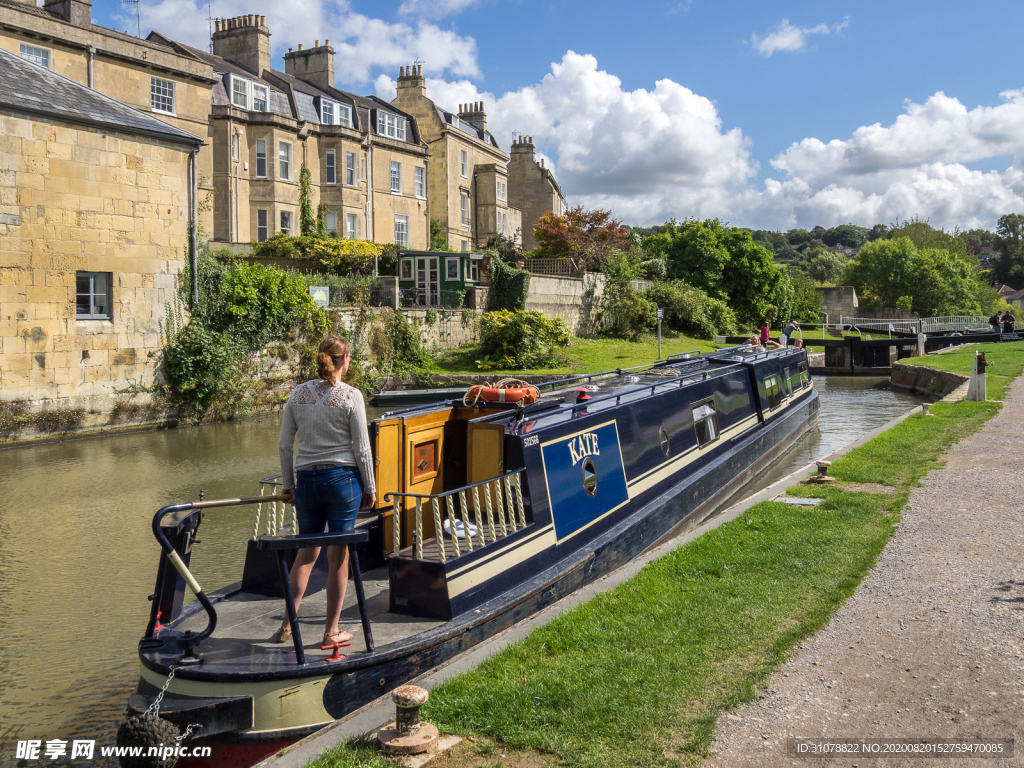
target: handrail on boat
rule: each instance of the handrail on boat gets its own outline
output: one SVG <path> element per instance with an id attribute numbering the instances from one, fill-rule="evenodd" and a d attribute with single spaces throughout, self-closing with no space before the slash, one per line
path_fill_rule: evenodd
<path id="1" fill-rule="evenodd" d="M 446 563 L 447 557 L 443 532 L 441 505 L 443 500 L 446 510 L 446 517 L 450 530 L 452 557 L 458 557 L 463 553 L 458 539 L 464 538 L 468 553 L 474 551 L 472 516 L 476 522 L 477 546 L 482 547 L 522 528 L 527 525 L 522 492 L 521 476 L 525 467 L 495 477 L 436 494 L 422 494 L 391 492 L 384 494 L 384 502 L 391 501 L 393 506 L 392 526 L 393 530 L 392 547 L 394 556 L 399 558 L 401 551 L 401 519 L 400 498 L 415 498 L 414 556 L 419 560 L 423 560 L 423 500 L 429 500 L 435 524 L 435 535 L 440 561 Z M 483 493 L 486 510 L 486 518 L 480 505 L 480 487 L 484 487 Z M 472 492 L 473 509 L 468 506 L 466 492 Z M 456 520 L 456 503 L 460 508 L 460 520 Z M 462 524 L 462 537 L 458 531 L 458 523 Z M 501 489 L 504 481 L 505 493 Z M 495 525 L 495 511 L 498 525 Z"/>
<path id="2" fill-rule="evenodd" d="M 212 635 L 217 625 L 217 614 L 213 605 L 164 532 L 161 523 L 166 516 L 179 512 L 190 512 L 211 508 L 263 503 L 267 501 L 284 501 L 284 496 L 276 495 L 190 502 L 167 505 L 158 510 L 152 521 L 152 529 L 166 559 L 175 569 L 195 595 L 207 614 L 208 620 L 207 628 L 198 633 L 186 631 L 178 641 L 185 653 L 186 657 L 190 656 L 196 644 Z M 157 593 L 152 601 L 151 614 L 145 634 L 146 639 L 152 637 L 160 608 L 159 603 L 159 591 L 163 568 L 158 570 Z"/>

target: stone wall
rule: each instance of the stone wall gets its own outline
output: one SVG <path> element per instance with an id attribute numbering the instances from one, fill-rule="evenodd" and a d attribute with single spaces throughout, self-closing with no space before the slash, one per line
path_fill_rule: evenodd
<path id="1" fill-rule="evenodd" d="M 893 364 L 890 379 L 891 386 L 898 389 L 908 390 L 927 397 L 941 398 L 947 395 L 960 386 L 969 382 L 971 378 L 950 372 L 934 369 L 926 366 L 897 362 Z"/>
<path id="2" fill-rule="evenodd" d="M 563 319 L 573 335 L 586 335 L 595 331 L 599 320 L 599 304 L 603 295 L 604 275 L 588 273 L 581 278 L 531 274 L 529 291 L 525 309 L 540 311 L 548 317 L 557 317 Z"/>
<path id="3" fill-rule="evenodd" d="M 187 150 L 182 146 L 126 134 L 113 133 L 0 111 L 0 397 L 4 400 L 32 400 L 32 405 L 83 406 L 90 410 L 109 410 L 116 398 L 114 391 L 136 383 L 152 383 L 154 364 L 147 354 L 160 348 L 159 325 L 173 296 L 177 272 L 183 264 L 187 237 Z M 111 274 L 110 319 L 76 319 L 76 274 L 82 272 Z"/>
<path id="4" fill-rule="evenodd" d="M 835 286 L 833 287 L 818 287 L 814 288 L 821 298 L 822 312 L 827 314 L 827 323 L 832 324 L 839 323 L 840 316 L 857 316 L 858 306 L 858 301 L 855 289 L 851 286 Z"/>

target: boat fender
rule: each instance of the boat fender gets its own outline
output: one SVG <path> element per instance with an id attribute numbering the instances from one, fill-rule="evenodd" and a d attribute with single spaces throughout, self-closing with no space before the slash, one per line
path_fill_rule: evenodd
<path id="1" fill-rule="evenodd" d="M 178 760 L 177 750 L 180 733 L 178 727 L 169 721 L 147 712 L 146 714 L 129 717 L 122 722 L 117 730 L 116 743 L 118 747 L 164 747 L 157 752 L 167 752 L 166 756 L 159 754 L 152 756 L 145 754 L 138 756 L 120 755 L 119 760 L 121 768 L 172 768 Z"/>

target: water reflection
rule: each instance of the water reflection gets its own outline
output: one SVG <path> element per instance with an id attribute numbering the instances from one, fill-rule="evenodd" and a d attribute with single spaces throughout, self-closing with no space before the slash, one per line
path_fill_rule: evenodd
<path id="1" fill-rule="evenodd" d="M 279 416 L 271 416 L 238 423 L 125 435 L 0 451 L 4 471 L 0 477 L 0 733 L 13 726 L 21 729 L 18 738 L 96 738 L 100 744 L 113 744 L 115 728 L 137 676 L 136 644 L 149 614 L 147 596 L 153 588 L 158 550 L 149 526 L 154 512 L 164 504 L 197 498 L 201 488 L 209 499 L 258 494 L 257 478 L 277 473 Z M 877 386 L 885 380 L 830 378 L 814 380 L 822 395 L 819 431 L 802 440 L 789 455 L 767 473 L 769 482 L 894 418 L 917 400 Z M 252 521 L 252 507 L 213 509 L 204 522 L 193 565 L 199 582 L 210 592 L 237 580 Z M 13 743 L 8 743 L 0 762 L 13 758 Z"/>

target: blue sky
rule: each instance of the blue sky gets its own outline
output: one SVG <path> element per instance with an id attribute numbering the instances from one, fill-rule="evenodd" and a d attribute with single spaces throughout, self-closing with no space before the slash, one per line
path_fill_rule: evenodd
<path id="1" fill-rule="evenodd" d="M 1004 2 L 930 2 L 760 3 L 723 0 L 659 0 L 637 3 L 561 0 L 405 0 L 399 3 L 317 0 L 272 4 L 252 0 L 213 0 L 213 15 L 266 14 L 277 66 L 289 46 L 330 38 L 335 48 L 338 86 L 390 98 L 399 66 L 420 59 L 428 79 L 428 95 L 449 108 L 483 98 L 495 137 L 507 148 L 515 131 L 533 135 L 572 204 L 604 207 L 628 223 L 647 224 L 676 218 L 716 216 L 739 225 L 783 229 L 854 222 L 867 226 L 918 216 L 944 227 L 993 227 L 1001 213 L 1024 210 L 1024 167 L 1014 165 L 1024 142 L 1024 50 L 1019 41 L 1024 4 Z M 151 28 L 194 45 L 206 47 L 206 0 L 142 0 L 143 35 Z M 99 23 L 134 31 L 117 0 L 94 0 L 94 16 Z"/>

